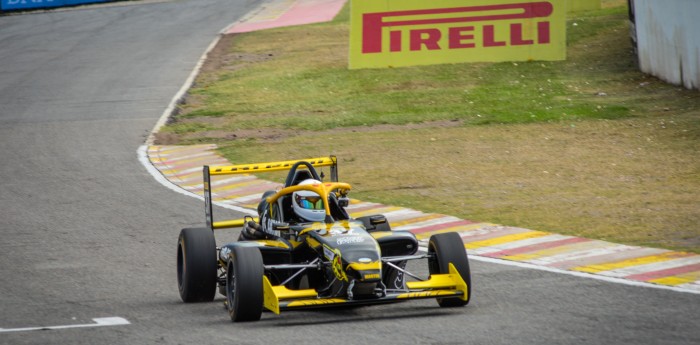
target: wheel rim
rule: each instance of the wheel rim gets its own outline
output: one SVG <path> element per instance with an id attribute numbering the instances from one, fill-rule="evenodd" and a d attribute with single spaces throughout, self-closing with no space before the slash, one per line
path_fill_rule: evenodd
<path id="1" fill-rule="evenodd" d="M 428 251 L 428 255 L 429 254 L 433 255 L 428 258 L 428 265 L 430 274 L 436 273 L 435 274 L 441 273 L 440 268 L 439 261 L 437 257 L 437 252 L 431 242 L 429 245 Z"/>
<path id="2" fill-rule="evenodd" d="M 232 315 L 234 310 L 235 296 L 235 286 L 236 282 L 235 275 L 235 271 L 232 264 L 228 264 L 227 283 L 227 295 L 228 309 L 230 314 Z"/>
<path id="3" fill-rule="evenodd" d="M 183 287 L 183 277 L 186 271 L 186 268 L 184 264 L 185 260 L 185 254 L 182 242 L 181 241 L 178 247 L 177 262 L 177 271 L 178 285 L 181 291 L 182 291 Z"/>

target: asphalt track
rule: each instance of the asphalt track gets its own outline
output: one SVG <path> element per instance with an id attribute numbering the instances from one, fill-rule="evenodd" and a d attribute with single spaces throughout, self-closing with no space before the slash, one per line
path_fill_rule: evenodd
<path id="1" fill-rule="evenodd" d="M 497 264 L 472 261 L 474 289 L 472 303 L 464 309 L 439 309 L 434 301 L 428 300 L 362 308 L 265 314 L 260 322 L 240 324 L 229 323 L 219 297 L 215 303 L 185 305 L 179 301 L 174 273 L 175 245 L 179 229 L 202 223 L 202 202 L 173 192 L 157 183 L 139 162 L 135 153 L 218 31 L 257 6 L 254 1 L 212 0 L 186 0 L 169 2 L 150 2 L 5 17 L 0 17 L 0 287 L 0 344 L 152 344 L 161 343 L 238 344 L 327 343 L 454 344 L 700 344 L 700 295 L 617 284 Z M 37 330 L 49 326 L 94 325 L 114 317 L 125 319 L 129 324 Z"/>

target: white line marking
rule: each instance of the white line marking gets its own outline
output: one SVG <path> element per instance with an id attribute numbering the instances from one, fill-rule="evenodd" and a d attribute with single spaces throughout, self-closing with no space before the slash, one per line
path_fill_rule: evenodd
<path id="1" fill-rule="evenodd" d="M 203 196 L 198 195 L 188 191 L 173 183 L 162 175 L 160 171 L 158 170 L 151 164 L 147 154 L 148 146 L 143 144 L 137 151 L 139 161 L 154 178 L 158 182 L 167 188 L 181 194 L 196 198 L 203 201 L 204 200 Z M 219 202 L 213 202 L 215 205 L 232 210 L 251 215 L 257 216 L 257 211 L 233 205 L 229 205 Z"/>
<path id="2" fill-rule="evenodd" d="M 584 272 L 570 271 L 554 268 L 526 263 L 479 256 L 473 255 L 469 255 L 469 260 L 473 260 L 498 264 L 538 270 L 574 276 L 583 278 L 599 280 L 614 283 L 632 286 L 643 287 L 667 290 L 678 292 L 690 293 L 695 294 L 700 294 L 700 290 L 695 290 L 691 288 L 685 288 L 677 286 L 671 286 L 655 284 L 618 278 L 609 277 L 586 273 Z M 427 252 L 427 248 L 421 246 L 419 250 Z"/>
<path id="3" fill-rule="evenodd" d="M 693 256 L 691 257 L 683 258 L 640 265 L 633 266 L 617 269 L 597 272 L 597 274 L 613 277 L 623 277 L 631 275 L 648 273 L 667 269 L 671 269 L 700 263 L 700 256 Z"/>
<path id="4" fill-rule="evenodd" d="M 580 250 L 549 256 L 547 256 L 531 260 L 530 263 L 541 265 L 554 265 L 560 262 L 572 262 L 575 260 L 584 260 L 591 257 L 597 257 L 632 251 L 642 249 L 640 247 L 610 243 L 610 246 L 599 248 L 592 248 Z M 588 265 L 579 263 L 577 266 L 586 266 Z M 646 255 L 639 255 L 640 257 Z M 615 258 L 610 261 L 616 260 Z"/>
<path id="5" fill-rule="evenodd" d="M 163 112 L 161 116 L 151 131 L 146 142 L 147 145 L 153 145 L 155 138 L 155 134 L 159 131 L 161 127 L 165 125 L 168 119 L 172 114 L 178 103 L 185 95 L 187 91 L 193 84 L 195 79 L 202 67 L 208 55 L 218 43 L 222 36 L 222 32 L 220 32 L 207 48 L 198 61 L 195 67 L 190 74 L 188 78 L 177 93 L 175 95 L 168 106 Z"/>
<path id="6" fill-rule="evenodd" d="M 38 327 L 16 328 L 10 328 L 8 329 L 0 328 L 0 333 L 11 332 L 33 331 L 40 330 L 54 330 L 74 328 L 99 327 L 108 326 L 129 325 L 130 323 L 129 321 L 123 318 L 119 317 L 106 317 L 104 318 L 95 318 L 91 319 L 96 323 L 86 324 L 68 325 L 50 326 Z"/>
<path id="7" fill-rule="evenodd" d="M 496 253 L 501 251 L 515 249 L 532 245 L 541 244 L 557 241 L 564 240 L 576 237 L 556 234 L 551 234 L 544 236 L 508 242 L 488 247 L 480 247 L 478 251 L 480 255 L 487 254 Z"/>
<path id="8" fill-rule="evenodd" d="M 221 30 L 210 44 L 202 55 L 187 79 L 180 89 L 174 96 L 168 106 L 163 112 L 161 116 L 151 131 L 145 145 L 140 146 L 137 151 L 139 160 L 149 173 L 160 183 L 167 188 L 184 195 L 194 197 L 203 201 L 203 197 L 185 190 L 170 181 L 162 175 L 162 173 L 153 166 L 148 158 L 148 146 L 153 144 L 155 139 L 155 135 L 166 122 L 173 112 L 178 103 L 184 96 L 187 91 L 192 85 L 195 79 L 202 67 L 208 55 L 218 43 L 225 31 Z M 256 211 L 232 205 L 227 205 L 217 202 L 213 202 L 215 205 L 243 213 L 253 215 L 257 215 Z"/>
<path id="9" fill-rule="evenodd" d="M 186 160 L 196 161 L 194 159 L 194 158 L 198 158 L 211 156 L 212 154 L 206 151 L 202 151 L 204 152 L 199 152 L 191 154 L 179 156 L 173 161 L 180 162 Z M 169 160 L 165 160 L 160 164 L 169 164 L 168 162 L 174 159 L 167 159 Z"/>
<path id="10" fill-rule="evenodd" d="M 677 286 L 679 287 L 689 289 L 694 291 L 698 291 L 699 294 L 700 292 L 700 283 L 697 281 L 689 283 L 688 283 Z"/>

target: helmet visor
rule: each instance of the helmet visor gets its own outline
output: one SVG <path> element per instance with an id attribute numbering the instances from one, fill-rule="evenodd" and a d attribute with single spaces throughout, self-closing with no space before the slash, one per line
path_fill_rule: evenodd
<path id="1" fill-rule="evenodd" d="M 322 201 L 321 197 L 317 196 L 306 196 L 296 195 L 296 201 L 298 205 L 304 209 L 313 210 L 320 210 L 324 209 L 323 201 Z"/>

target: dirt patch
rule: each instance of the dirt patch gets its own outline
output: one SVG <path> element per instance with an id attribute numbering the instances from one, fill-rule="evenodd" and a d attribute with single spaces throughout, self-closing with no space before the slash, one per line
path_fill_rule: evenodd
<path id="1" fill-rule="evenodd" d="M 204 140 L 215 141 L 242 140 L 254 140 L 260 143 L 274 143 L 298 137 L 327 137 L 335 134 L 342 135 L 350 133 L 376 133 L 396 131 L 400 132 L 418 129 L 437 129 L 452 128 L 461 126 L 465 123 L 460 120 L 452 120 L 448 121 L 435 121 L 420 123 L 413 123 L 405 125 L 383 125 L 365 126 L 343 127 L 320 131 L 302 130 L 296 130 L 273 128 L 222 130 L 214 130 L 180 134 L 169 132 L 156 133 L 156 144 L 163 145 L 173 144 L 184 141 L 199 141 Z M 193 119 L 180 119 L 180 123 L 192 123 L 211 124 L 217 127 L 228 120 L 223 118 L 205 117 L 198 117 Z"/>
<path id="2" fill-rule="evenodd" d="M 274 52 L 250 53 L 237 51 L 233 51 L 232 47 L 235 47 L 234 41 L 236 38 L 237 34 L 227 34 L 222 36 L 217 44 L 207 55 L 206 60 L 202 67 L 202 72 L 197 78 L 205 78 L 208 76 L 214 76 L 222 70 L 227 71 L 234 71 L 245 67 L 248 65 L 267 61 L 273 58 L 277 54 Z"/>

